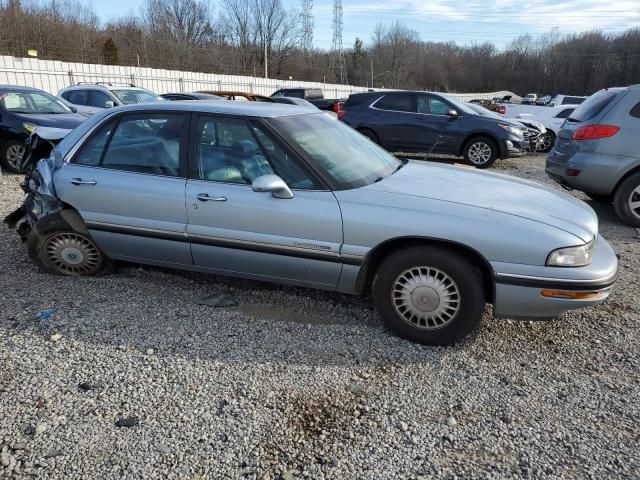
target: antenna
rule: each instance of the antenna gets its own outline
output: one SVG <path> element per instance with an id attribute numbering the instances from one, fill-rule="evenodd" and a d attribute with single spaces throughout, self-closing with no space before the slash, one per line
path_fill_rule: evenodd
<path id="1" fill-rule="evenodd" d="M 343 13 L 342 0 L 334 0 L 333 7 L 333 35 L 332 50 L 329 65 L 329 78 L 334 79 L 341 84 L 348 84 L 347 76 L 346 63 L 344 55 L 342 43 L 343 25 Z"/>

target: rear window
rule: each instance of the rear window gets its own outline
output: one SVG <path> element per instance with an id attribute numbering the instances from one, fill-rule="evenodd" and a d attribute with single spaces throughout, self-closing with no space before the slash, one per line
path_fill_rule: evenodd
<path id="1" fill-rule="evenodd" d="M 308 100 L 315 100 L 324 99 L 323 94 L 321 90 L 319 89 L 307 89 L 305 93 L 305 98 Z"/>
<path id="2" fill-rule="evenodd" d="M 573 112 L 569 118 L 570 120 L 578 122 L 584 122 L 589 120 L 600 114 L 612 101 L 616 96 L 618 92 L 606 90 L 602 90 L 589 97 Z"/>
<path id="3" fill-rule="evenodd" d="M 585 101 L 585 97 L 575 97 L 565 96 L 562 101 L 562 105 L 568 105 L 566 104 L 573 105 L 577 105 L 581 104 Z"/>

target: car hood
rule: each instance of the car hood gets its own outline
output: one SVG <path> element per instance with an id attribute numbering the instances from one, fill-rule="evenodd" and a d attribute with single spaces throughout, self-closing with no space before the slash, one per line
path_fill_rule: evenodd
<path id="1" fill-rule="evenodd" d="M 533 182 L 509 176 L 463 167 L 444 165 L 427 162 L 423 163 L 409 162 L 402 169 L 378 182 L 365 187 L 370 190 L 407 196 L 430 198 L 490 210 L 521 217 L 561 229 L 574 235 L 587 242 L 597 235 L 598 227 L 597 215 L 587 204 L 567 194 Z"/>
<path id="2" fill-rule="evenodd" d="M 31 123 L 38 126 L 51 127 L 66 129 L 73 129 L 87 119 L 87 117 L 79 114 L 69 112 L 71 113 L 53 114 L 15 114 L 16 118 L 25 123 Z"/>

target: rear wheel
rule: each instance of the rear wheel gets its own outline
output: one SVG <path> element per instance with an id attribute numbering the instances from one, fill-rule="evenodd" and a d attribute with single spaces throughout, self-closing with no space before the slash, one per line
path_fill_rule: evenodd
<path id="1" fill-rule="evenodd" d="M 545 134 L 543 134 L 539 144 L 539 151 L 545 153 L 549 152 L 553 147 L 555 143 L 556 135 L 551 130 L 547 130 Z"/>
<path id="2" fill-rule="evenodd" d="M 614 207 L 618 216 L 627 223 L 635 227 L 640 227 L 640 172 L 630 176 L 623 181 L 617 189 L 614 198 Z"/>
<path id="3" fill-rule="evenodd" d="M 415 342 L 430 345 L 445 345 L 453 343 L 470 333 L 481 321 L 485 302 L 481 276 L 476 266 L 464 257 L 453 254 L 441 247 L 412 247 L 393 253 L 383 260 L 378 269 L 372 285 L 373 301 L 386 326 L 397 335 Z"/>
<path id="4" fill-rule="evenodd" d="M 588 197 L 594 201 L 598 202 L 607 203 L 611 203 L 612 199 L 611 195 L 602 194 L 598 194 L 586 192 L 585 193 Z"/>
<path id="5" fill-rule="evenodd" d="M 21 162 L 25 152 L 25 147 L 24 142 L 17 140 L 9 140 L 3 144 L 0 150 L 0 162 L 3 168 L 13 173 L 20 173 Z"/>
<path id="6" fill-rule="evenodd" d="M 27 240 L 27 246 L 30 258 L 39 266 L 42 271 L 53 274 L 73 276 L 86 276 L 104 273 L 111 268 L 111 262 L 100 250 L 89 235 L 74 230 L 60 217 L 54 214 L 50 217 L 43 218 L 30 233 Z"/>
<path id="7" fill-rule="evenodd" d="M 371 130 L 364 128 L 366 129 L 359 129 L 358 132 L 368 138 L 373 142 L 377 144 L 379 144 L 379 139 L 375 132 Z"/>
<path id="8" fill-rule="evenodd" d="M 465 146 L 463 152 L 464 159 L 468 164 L 482 169 L 490 167 L 498 157 L 498 148 L 494 141 L 487 137 L 477 137 L 470 140 Z"/>

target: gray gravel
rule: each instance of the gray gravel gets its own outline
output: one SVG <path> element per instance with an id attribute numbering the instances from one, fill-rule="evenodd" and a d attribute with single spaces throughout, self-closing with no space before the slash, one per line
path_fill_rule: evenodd
<path id="1" fill-rule="evenodd" d="M 603 233 L 623 255 L 618 283 L 609 301 L 599 307 L 567 314 L 553 322 L 522 322 L 486 319 L 477 333 L 454 348 L 432 348 L 415 345 L 389 335 L 366 300 L 336 294 L 136 266 L 121 267 L 115 275 L 77 279 L 41 275 L 29 261 L 17 235 L 1 225 L 0 293 L 0 477 L 77 478 L 313 478 L 340 479 L 501 478 L 640 478 L 639 284 L 640 246 L 636 230 L 621 225 L 608 205 L 594 205 L 601 219 Z M 543 173 L 542 156 L 497 162 L 496 170 L 550 184 Z M 21 202 L 18 176 L 0 176 L 0 216 L 5 215 Z M 213 307 L 196 303 L 217 293 L 233 296 L 239 306 Z"/>

